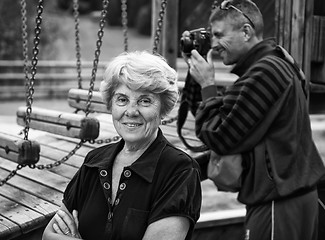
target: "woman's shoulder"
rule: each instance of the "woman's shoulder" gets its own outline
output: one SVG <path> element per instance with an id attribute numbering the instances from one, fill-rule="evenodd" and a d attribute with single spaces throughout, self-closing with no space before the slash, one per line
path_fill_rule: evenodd
<path id="1" fill-rule="evenodd" d="M 188 154 L 185 151 L 178 148 L 172 144 L 168 142 L 167 143 L 161 154 L 161 158 L 164 162 L 164 164 L 169 165 L 175 165 L 182 166 L 186 168 L 198 168 L 198 165 L 196 161 Z"/>
<path id="2" fill-rule="evenodd" d="M 84 164 L 91 166 L 99 164 L 105 159 L 109 156 L 111 156 L 113 152 L 114 152 L 118 145 L 118 143 L 112 143 L 114 144 L 110 144 L 98 147 L 88 152 L 85 158 Z"/>

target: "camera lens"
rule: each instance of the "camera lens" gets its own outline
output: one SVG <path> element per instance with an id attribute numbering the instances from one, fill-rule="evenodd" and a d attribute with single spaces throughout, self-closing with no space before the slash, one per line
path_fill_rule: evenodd
<path id="1" fill-rule="evenodd" d="M 193 43 L 193 40 L 191 38 L 187 37 L 183 37 L 183 39 L 182 37 L 180 43 L 181 47 L 181 51 L 186 54 L 190 54 L 192 52 L 190 51 L 194 49 Z"/>

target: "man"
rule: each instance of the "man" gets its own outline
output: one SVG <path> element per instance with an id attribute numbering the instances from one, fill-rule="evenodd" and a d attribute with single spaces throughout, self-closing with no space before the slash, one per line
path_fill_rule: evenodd
<path id="1" fill-rule="evenodd" d="M 196 134 L 208 147 L 219 155 L 242 154 L 244 170 L 242 176 L 242 186 L 238 195 L 238 200 L 247 205 L 247 211 L 245 223 L 245 240 L 268 240 L 272 239 L 283 240 L 317 240 L 318 209 L 316 185 L 325 172 L 324 165 L 312 139 L 312 135 L 306 98 L 305 83 L 303 75 L 289 54 L 272 39 L 263 39 L 263 19 L 258 7 L 250 0 L 223 1 L 212 13 L 210 17 L 212 50 L 207 54 L 207 61 L 195 50 L 191 51 L 191 57 L 183 56 L 189 65 L 191 74 L 202 88 L 202 102 L 196 114 Z M 225 65 L 235 65 L 232 72 L 240 77 L 228 88 L 222 97 L 217 92 L 218 79 L 214 79 L 214 69 L 212 61 L 212 51 L 219 53 Z M 190 34 L 186 31 L 184 35 Z"/>

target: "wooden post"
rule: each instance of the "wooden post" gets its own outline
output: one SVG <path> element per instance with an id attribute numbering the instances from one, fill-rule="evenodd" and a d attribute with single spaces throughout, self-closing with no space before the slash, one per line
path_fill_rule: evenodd
<path id="1" fill-rule="evenodd" d="M 179 41 L 178 36 L 178 18 L 179 4 L 179 0 L 170 0 L 169 2 L 168 0 L 167 10 L 163 27 L 162 48 L 162 53 L 163 55 L 167 60 L 170 66 L 176 69 L 176 62 L 178 50 Z"/>
<path id="2" fill-rule="evenodd" d="M 153 49 L 155 37 L 157 26 L 157 22 L 159 17 L 160 1 L 158 0 L 152 0 L 152 17 L 151 22 L 152 20 L 151 29 L 151 42 L 152 44 L 151 49 Z M 158 49 L 158 53 L 162 54 L 161 53 L 161 44 L 160 44 L 159 43 Z M 161 40 L 160 42 L 161 43 Z"/>
<path id="3" fill-rule="evenodd" d="M 278 43 L 288 50 L 288 51 L 294 58 L 301 67 L 305 74 L 309 85 L 310 78 L 311 58 L 311 41 L 312 27 L 313 5 L 313 1 L 303 0 L 275 0 L 275 27 L 275 31 Z"/>
<path id="4" fill-rule="evenodd" d="M 179 4 L 179 0 L 167 0 L 167 6 L 166 11 L 164 17 L 163 26 L 160 38 L 160 43 L 158 48 L 158 52 L 164 56 L 167 60 L 170 66 L 176 69 L 176 62 L 178 50 L 179 39 L 177 39 L 178 35 L 178 18 Z M 161 0 L 152 0 L 152 42 L 154 42 L 154 38 L 157 26 L 157 21 L 159 17 L 159 13 L 161 9 Z"/>

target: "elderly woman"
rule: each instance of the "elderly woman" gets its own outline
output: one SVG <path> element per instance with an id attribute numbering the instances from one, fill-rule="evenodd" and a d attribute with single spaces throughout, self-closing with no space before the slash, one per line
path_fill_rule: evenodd
<path id="1" fill-rule="evenodd" d="M 64 195 L 63 204 L 61 208 L 49 223 L 44 232 L 43 239 L 64 239 L 79 238 L 92 240 L 125 239 L 152 239 L 157 240 L 190 239 L 195 224 L 199 217 L 201 202 L 201 192 L 198 165 L 191 157 L 168 142 L 159 128 L 162 119 L 171 111 L 178 99 L 177 78 L 176 72 L 170 67 L 162 57 L 144 51 L 121 54 L 110 62 L 101 85 L 101 90 L 104 101 L 111 112 L 115 129 L 122 138 L 119 142 L 100 147 L 90 152 L 86 157 L 84 163 L 68 185 Z"/>

